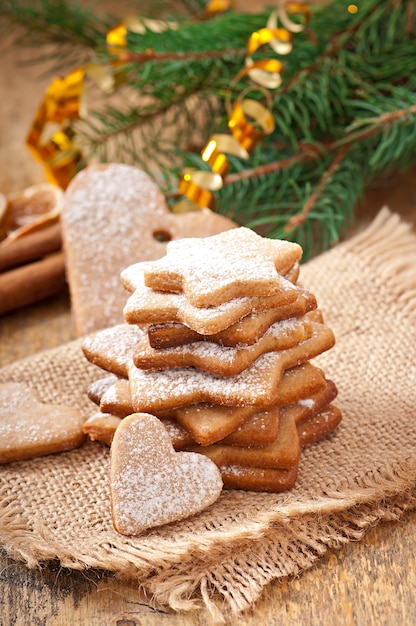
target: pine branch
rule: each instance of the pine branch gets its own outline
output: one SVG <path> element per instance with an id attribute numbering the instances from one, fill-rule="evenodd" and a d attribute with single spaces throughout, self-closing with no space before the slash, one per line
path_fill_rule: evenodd
<path id="1" fill-rule="evenodd" d="M 106 34 L 111 26 L 116 22 L 115 18 L 103 15 L 97 18 L 91 7 L 82 5 L 80 1 L 52 0 L 0 0 L 0 34 L 5 38 L 11 36 L 13 45 L 37 51 L 27 58 L 26 64 L 38 64 L 49 61 L 52 71 L 57 72 L 69 67 L 87 62 L 95 51 L 104 43 Z"/>
<path id="2" fill-rule="evenodd" d="M 156 63 L 179 61 L 186 63 L 192 61 L 196 61 L 214 59 L 223 59 L 228 56 L 235 55 L 242 57 L 245 53 L 245 48 L 234 49 L 230 48 L 225 50 L 191 51 L 184 52 L 180 51 L 159 52 L 149 49 L 143 52 L 129 52 L 122 56 L 126 62 L 144 64 L 148 62 L 158 62 Z"/>
<path id="3" fill-rule="evenodd" d="M 270 162 L 262 162 L 252 169 L 242 169 L 225 177 L 223 189 L 218 192 L 216 210 L 227 215 L 239 223 L 261 229 L 267 236 L 288 238 L 301 242 L 305 249 L 304 259 L 335 242 L 352 218 L 354 205 L 359 198 L 365 185 L 373 181 L 393 164 L 397 168 L 402 162 L 407 165 L 416 162 L 416 94 L 413 104 L 401 110 L 394 110 L 389 113 L 380 112 L 377 117 L 368 116 L 353 124 L 344 138 L 319 145 L 302 143 L 297 152 Z M 269 179 L 267 185 L 263 182 L 265 178 Z M 283 151 L 280 145 L 279 154 Z"/>
<path id="4" fill-rule="evenodd" d="M 336 152 L 328 168 L 322 177 L 313 193 L 309 197 L 303 206 L 300 212 L 291 216 L 284 228 L 285 232 L 289 233 L 302 227 L 310 214 L 321 198 L 328 182 L 335 173 L 344 159 L 347 153 L 347 147 L 344 146 Z"/>
<path id="5" fill-rule="evenodd" d="M 131 103 L 126 108 L 126 102 L 106 106 L 105 110 L 91 113 L 87 122 L 79 121 L 76 126 L 77 135 L 86 155 L 86 161 L 98 160 L 106 162 L 116 160 L 123 162 L 132 162 L 148 171 L 150 166 L 155 177 L 162 176 L 163 186 L 169 181 L 172 186 L 171 174 L 163 175 L 178 161 L 178 170 L 182 164 L 178 159 L 178 150 L 187 150 L 192 143 L 201 143 L 198 128 L 204 128 L 205 123 L 213 129 L 218 108 L 215 100 L 200 97 L 197 92 L 194 96 L 178 97 L 174 106 L 170 100 L 166 105 L 157 101 L 141 107 Z"/>
<path id="6" fill-rule="evenodd" d="M 26 40 L 19 38 L 19 45 L 25 43 L 29 46 L 34 47 L 45 44 L 67 42 L 73 45 L 79 45 L 91 48 L 95 48 L 102 40 L 110 26 L 109 18 L 96 18 L 90 8 L 81 6 L 77 1 L 69 4 L 63 0 L 35 0 L 30 3 L 24 0 L 0 0 L 0 15 L 3 19 L 8 21 L 8 25 L 13 24 L 25 30 Z"/>
<path id="7" fill-rule="evenodd" d="M 283 58 L 283 85 L 270 93 L 275 132 L 261 140 L 246 161 L 227 155 L 231 168 L 216 196 L 216 210 L 269 236 L 294 238 L 304 245 L 305 258 L 334 243 L 353 214 L 353 208 L 365 185 L 390 169 L 416 162 L 416 73 L 414 0 L 361 0 L 356 14 L 348 12 L 348 0 L 334 0 L 313 9 L 309 27 L 295 36 L 293 52 Z M 172 198 L 185 165 L 210 170 L 199 154 L 212 132 L 229 132 L 225 98 L 237 99 L 250 83 L 245 75 L 236 85 L 234 79 L 244 66 L 247 41 L 253 32 L 265 26 L 270 11 L 245 15 L 231 11 L 205 21 L 200 11 L 204 0 L 178 0 L 156 10 L 177 22 L 177 28 L 158 33 L 148 28 L 142 33 L 128 32 L 126 45 L 117 55 L 104 44 L 108 25 L 87 11 L 82 14 L 67 0 L 18 0 L 21 16 L 11 10 L 12 3 L 0 0 L 0 16 L 7 12 L 30 33 L 26 40 L 46 49 L 54 38 L 92 54 L 92 60 L 123 77 L 123 85 L 99 107 L 90 108 L 87 118 L 74 125 L 75 139 L 82 145 L 87 159 L 116 160 L 138 164 L 164 183 L 164 189 Z M 257 59 L 276 56 L 267 45 L 254 53 Z M 67 25 L 52 9 L 59 5 L 69 16 Z M 260 100 L 264 95 L 259 89 L 249 95 Z M 34 5 L 33 31 L 28 17 Z M 56 58 L 65 56 L 59 47 Z"/>

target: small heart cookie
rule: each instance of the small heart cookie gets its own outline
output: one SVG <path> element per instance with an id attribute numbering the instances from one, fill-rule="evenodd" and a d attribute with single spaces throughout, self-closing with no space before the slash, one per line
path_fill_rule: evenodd
<path id="1" fill-rule="evenodd" d="M 122 311 L 126 296 L 120 278 L 121 271 L 133 263 L 158 259 L 166 253 L 167 241 L 184 238 L 210 236 L 233 228 L 237 225 L 225 217 L 208 211 L 174 214 L 170 211 L 163 193 L 152 179 L 143 170 L 124 164 L 111 163 L 90 165 L 76 175 L 66 190 L 61 220 L 63 243 L 66 259 L 67 277 L 70 290 L 76 331 L 79 336 L 90 333 L 97 329 L 113 326 L 123 321 Z"/>
<path id="2" fill-rule="evenodd" d="M 175 452 L 168 434 L 161 421 L 152 415 L 144 413 L 135 413 L 122 420 L 115 434 L 111 448 L 111 458 L 110 479 L 113 523 L 116 530 L 123 535 L 137 535 L 145 530 L 186 518 L 205 509 L 217 500 L 221 493 L 223 484 L 219 470 L 211 460 L 197 453 Z"/>
<path id="3" fill-rule="evenodd" d="M 36 393 L 25 384 L 12 382 L 0 384 L 0 464 L 42 456 L 53 453 L 69 450 L 79 446 L 85 439 L 83 428 L 85 419 L 78 410 L 64 405 L 45 404 L 40 401 Z"/>

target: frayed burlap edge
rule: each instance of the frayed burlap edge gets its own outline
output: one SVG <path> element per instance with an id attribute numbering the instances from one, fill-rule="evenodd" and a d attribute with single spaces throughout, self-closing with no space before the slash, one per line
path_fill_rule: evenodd
<path id="1" fill-rule="evenodd" d="M 351 541 L 359 541 L 368 530 L 381 522 L 397 521 L 408 511 L 416 508 L 416 467 L 404 463 L 388 470 L 388 476 L 378 471 L 367 483 L 379 482 L 379 489 L 363 483 L 361 494 L 364 502 L 346 509 L 346 498 L 336 498 L 340 510 L 320 508 L 322 501 L 317 501 L 315 511 L 305 505 L 305 513 L 283 519 L 270 522 L 263 534 L 246 532 L 238 538 L 238 544 L 230 543 L 225 551 L 214 543 L 208 551 L 201 550 L 177 554 L 157 569 L 150 562 L 145 567 L 142 554 L 138 559 L 132 546 L 125 544 L 123 551 L 119 546 L 97 545 L 95 553 L 81 554 L 75 560 L 72 552 L 51 537 L 47 530 L 39 525 L 36 529 L 37 538 L 13 522 L 13 510 L 7 511 L 8 520 L 1 519 L 0 534 L 10 555 L 16 559 L 25 561 L 29 567 L 36 567 L 44 561 L 59 559 L 62 566 L 79 570 L 99 568 L 114 572 L 119 578 L 137 581 L 138 592 L 155 608 L 186 612 L 193 611 L 206 611 L 212 621 L 219 624 L 234 623 L 237 617 L 252 607 L 259 600 L 266 585 L 273 581 L 297 577 L 310 568 L 330 550 L 338 550 Z M 384 488 L 392 485 L 392 478 L 398 491 L 388 495 Z M 377 490 L 380 499 L 373 500 Z M 370 495 L 372 500 L 365 501 Z"/>
<path id="2" fill-rule="evenodd" d="M 338 550 L 349 542 L 361 540 L 368 530 L 381 522 L 398 521 L 406 511 L 416 508 L 416 493 L 406 493 L 383 499 L 376 503 L 365 503 L 338 513 L 311 513 L 298 517 L 289 524 L 273 524 L 265 535 L 256 543 L 248 543 L 246 547 L 242 546 L 225 560 L 201 564 L 200 575 L 189 571 L 189 564 L 183 564 L 175 570 L 158 574 L 143 583 L 141 587 L 157 606 L 166 606 L 179 612 L 204 608 L 216 623 L 235 622 L 235 618 L 251 608 L 259 599 L 266 585 L 272 582 L 297 577 L 310 568 L 330 550 Z M 176 586 L 172 589 L 172 575 Z"/>
<path id="3" fill-rule="evenodd" d="M 331 549 L 335 550 L 352 541 L 359 541 L 370 528 L 383 521 L 398 521 L 405 512 L 416 508 L 416 463 L 410 460 L 372 473 L 360 482 L 347 498 L 345 494 L 337 494 L 304 503 L 303 511 L 299 502 L 285 507 L 271 518 L 270 513 L 261 531 L 247 524 L 219 545 L 211 535 L 205 543 L 199 535 L 198 543 L 180 546 L 176 543 L 167 549 L 165 561 L 156 568 L 150 554 L 147 564 L 144 555 L 126 541 L 124 546 L 96 545 L 93 551 L 79 554 L 74 558 L 73 548 L 64 545 L 39 523 L 32 533 L 14 521 L 14 508 L 5 506 L 0 516 L 0 535 L 9 555 L 33 568 L 46 561 L 58 559 L 63 567 L 79 570 L 98 568 L 113 572 L 117 577 L 136 581 L 138 590 L 156 608 L 167 608 L 177 611 L 206 610 L 213 621 L 219 624 L 234 620 L 258 601 L 265 586 L 272 581 L 295 577 L 310 568 Z"/>
<path id="4" fill-rule="evenodd" d="M 97 545 L 92 553 L 75 555 L 71 549 L 38 525 L 35 534 L 15 522 L 13 506 L 7 506 L 7 496 L 0 494 L 0 537 L 9 554 L 33 567 L 43 561 L 58 558 L 63 566 L 78 569 L 93 567 L 109 570 L 120 576 L 135 579 L 139 588 L 143 590 L 159 605 L 182 611 L 206 607 L 215 621 L 223 622 L 229 612 L 234 616 L 253 605 L 269 581 L 296 575 L 309 568 L 328 550 L 360 538 L 370 526 L 384 520 L 398 519 L 407 510 L 415 507 L 416 460 L 409 459 L 390 467 L 384 467 L 351 484 L 341 493 L 330 493 L 314 500 L 290 499 L 275 511 L 265 511 L 252 526 L 245 520 L 243 524 L 235 526 L 231 534 L 206 532 L 206 536 L 198 536 L 198 542 L 174 542 L 174 556 L 168 549 L 158 568 L 133 546 L 126 542 L 122 548 L 108 545 Z M 339 246 L 339 254 L 358 254 L 367 269 L 373 269 L 380 284 L 388 283 L 404 317 L 414 324 L 416 317 L 416 283 L 414 273 L 416 262 L 416 239 L 409 226 L 384 208 L 367 230 Z"/>

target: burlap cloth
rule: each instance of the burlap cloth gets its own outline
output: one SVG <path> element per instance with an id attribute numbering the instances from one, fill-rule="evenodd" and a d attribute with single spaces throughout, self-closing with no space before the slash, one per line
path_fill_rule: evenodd
<path id="1" fill-rule="evenodd" d="M 136 579 L 138 586 L 152 596 L 155 603 L 182 611 L 204 605 L 217 620 L 225 613 L 235 614 L 251 606 L 269 581 L 287 577 L 308 568 L 329 549 L 362 536 L 367 528 L 381 520 L 399 518 L 405 510 L 415 507 L 416 463 L 416 237 L 401 219 L 384 208 L 366 231 L 302 266 L 301 282 L 316 295 L 328 325 L 335 331 L 337 346 L 314 361 L 338 384 L 339 392 L 337 403 L 343 412 L 344 420 L 334 435 L 303 452 L 296 488 L 280 495 L 226 490 L 213 506 L 194 518 L 153 530 L 137 538 L 126 538 L 116 533 L 111 524 L 108 476 L 109 464 L 108 448 L 97 443 L 88 443 L 76 451 L 3 466 L 0 473 L 0 538 L 8 553 L 34 567 L 39 561 L 58 558 L 64 566 L 76 569 L 95 567 Z M 93 409 L 85 394 L 87 385 L 103 373 L 82 357 L 79 340 L 7 366 L 0 371 L 0 381 L 26 381 L 38 391 L 45 402 L 58 402 L 79 407 L 87 416 Z"/>

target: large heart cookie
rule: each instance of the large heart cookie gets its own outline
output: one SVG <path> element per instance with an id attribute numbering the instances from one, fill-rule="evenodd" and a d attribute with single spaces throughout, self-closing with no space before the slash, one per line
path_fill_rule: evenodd
<path id="1" fill-rule="evenodd" d="M 24 383 L 11 383 L 0 384 L 0 463 L 4 463 L 26 459 L 72 449 L 80 445 L 85 439 L 83 428 L 85 419 L 78 410 L 64 405 L 42 403 L 35 392 Z"/>
<path id="2" fill-rule="evenodd" d="M 208 211 L 179 214 L 171 213 L 162 192 L 146 173 L 132 166 L 120 164 L 102 164 L 88 166 L 74 178 L 65 193 L 62 223 L 63 245 L 66 257 L 67 273 L 77 335 L 85 335 L 97 329 L 112 326 L 124 320 L 122 311 L 126 296 L 120 280 L 120 272 L 133 263 L 158 259 L 166 254 L 167 241 L 184 238 L 211 236 L 235 227 L 234 223 L 224 217 Z"/>
<path id="3" fill-rule="evenodd" d="M 125 535 L 137 535 L 148 529 L 186 518 L 205 509 L 217 500 L 222 490 L 222 479 L 218 468 L 211 460 L 197 453 L 183 452 L 175 452 L 168 434 L 161 421 L 152 415 L 144 413 L 135 413 L 123 419 L 116 431 L 111 448 L 111 462 L 110 479 L 113 523 L 116 530 Z"/>

